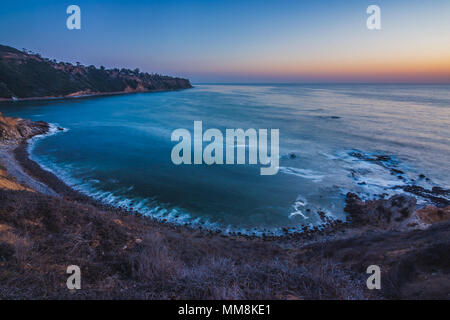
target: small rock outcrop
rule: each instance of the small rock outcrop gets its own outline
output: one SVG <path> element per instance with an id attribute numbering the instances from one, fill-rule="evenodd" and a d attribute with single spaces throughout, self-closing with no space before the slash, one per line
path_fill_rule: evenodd
<path id="1" fill-rule="evenodd" d="M 0 113 L 0 143 L 18 143 L 25 139 L 31 138 L 32 136 L 45 133 L 49 131 L 49 126 L 46 122 L 40 121 L 34 122 L 30 120 L 26 119 L 17 118 L 5 117 Z"/>
<path id="2" fill-rule="evenodd" d="M 344 210 L 349 213 L 352 224 L 360 226 L 373 226 L 385 229 L 395 229 L 405 224 L 405 222 L 411 218 L 416 209 L 416 199 L 412 197 L 401 195 L 395 195 L 388 199 L 369 200 L 365 201 L 361 200 L 358 195 L 352 193 L 348 193 Z"/>
<path id="3" fill-rule="evenodd" d="M 436 206 L 442 208 L 450 206 L 450 201 L 447 199 L 450 195 L 450 190 L 444 189 L 440 187 L 434 187 L 430 190 L 424 188 L 420 186 L 413 185 L 410 185 L 403 187 L 403 190 L 410 193 L 421 197 L 428 200 Z"/>

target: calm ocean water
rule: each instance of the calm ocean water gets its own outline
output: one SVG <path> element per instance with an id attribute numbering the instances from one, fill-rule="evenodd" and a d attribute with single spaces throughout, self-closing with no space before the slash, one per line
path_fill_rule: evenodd
<path id="1" fill-rule="evenodd" d="M 160 219 L 209 227 L 258 233 L 264 230 L 278 232 L 281 227 L 297 228 L 320 223 L 318 211 L 322 211 L 332 218 L 342 219 L 345 195 L 350 190 L 366 198 L 403 192 L 397 187 L 410 183 L 427 187 L 438 186 L 450 188 L 450 86 L 439 85 L 198 85 L 194 89 L 182 91 L 42 102 L 24 102 L 0 105 L 3 114 L 51 122 L 68 130 L 35 141 L 32 145 L 32 158 L 61 177 L 70 185 L 99 199 L 120 206 L 132 207 Z M 171 161 L 171 150 L 175 143 L 170 140 L 172 130 L 186 128 L 192 132 L 195 119 L 203 121 L 203 130 L 216 127 L 224 132 L 226 128 L 278 128 L 280 132 L 280 170 L 276 176 L 260 176 L 258 165 L 174 165 Z M 390 156 L 389 160 L 382 163 L 362 160 L 356 153 L 365 157 Z M 392 168 L 399 170 L 403 174 L 392 174 Z M 428 179 L 418 178 L 423 173 Z"/>

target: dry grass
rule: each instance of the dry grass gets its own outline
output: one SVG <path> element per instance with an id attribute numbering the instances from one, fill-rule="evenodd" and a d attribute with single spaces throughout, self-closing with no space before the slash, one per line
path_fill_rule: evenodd
<path id="1" fill-rule="evenodd" d="M 4 189 L 17 190 L 26 190 L 31 192 L 35 192 L 33 190 L 18 183 L 15 178 L 10 176 L 7 172 L 6 168 L 4 166 L 0 165 L 0 188 Z"/>
<path id="2" fill-rule="evenodd" d="M 345 299 L 364 298 L 360 288 L 363 284 L 361 279 L 354 279 L 352 273 L 327 260 L 314 266 L 298 265 L 290 253 L 272 243 L 265 243 L 261 240 L 247 241 L 197 234 L 186 230 L 164 226 L 143 218 L 121 214 L 115 211 L 100 211 L 96 207 L 24 191 L 0 190 L 0 225 L 4 226 L 0 232 L 0 298 L 109 298 L 194 299 Z M 72 294 L 65 288 L 66 268 L 70 264 L 80 265 L 82 272 L 82 290 Z"/>

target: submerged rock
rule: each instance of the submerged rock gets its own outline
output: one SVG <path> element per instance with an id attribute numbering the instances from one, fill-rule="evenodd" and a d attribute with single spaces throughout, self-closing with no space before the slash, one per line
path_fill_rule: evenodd
<path id="1" fill-rule="evenodd" d="M 390 156 L 386 155 L 377 155 L 373 156 L 369 155 L 366 155 L 360 152 L 354 151 L 350 152 L 349 151 L 349 155 L 358 159 L 366 161 L 370 161 L 374 162 L 375 161 L 381 161 L 381 162 L 385 161 L 389 161 L 391 160 Z"/>
<path id="2" fill-rule="evenodd" d="M 386 155 L 378 155 L 375 160 L 376 161 L 390 161 L 391 159 L 391 157 Z"/>
<path id="3" fill-rule="evenodd" d="M 391 172 L 394 174 L 403 174 L 405 173 L 401 170 L 393 168 L 391 168 Z"/>
<path id="4" fill-rule="evenodd" d="M 405 191 L 411 193 L 426 199 L 430 201 L 434 204 L 439 207 L 445 207 L 450 205 L 450 201 L 448 199 L 444 198 L 450 194 L 450 190 L 445 189 L 438 187 L 434 187 L 430 190 L 424 188 L 420 186 L 414 185 L 404 186 L 403 189 Z"/>

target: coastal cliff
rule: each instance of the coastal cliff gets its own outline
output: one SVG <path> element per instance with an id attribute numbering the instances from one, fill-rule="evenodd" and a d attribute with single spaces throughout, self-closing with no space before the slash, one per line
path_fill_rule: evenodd
<path id="1" fill-rule="evenodd" d="M 137 69 L 133 70 L 125 69 L 107 69 L 103 67 L 85 66 L 78 63 L 74 65 L 70 63 L 56 61 L 41 57 L 39 54 L 23 51 L 7 46 L 0 45 L 0 100 L 30 99 L 37 98 L 67 98 L 88 95 L 95 95 L 172 90 L 191 88 L 190 80 L 141 72 Z"/>
<path id="2" fill-rule="evenodd" d="M 46 122 L 42 121 L 33 121 L 26 119 L 8 117 L 4 117 L 0 111 L 0 143 L 4 144 L 13 143 L 19 143 L 25 139 L 27 139 L 39 134 L 44 134 L 49 130 L 49 126 Z"/>

